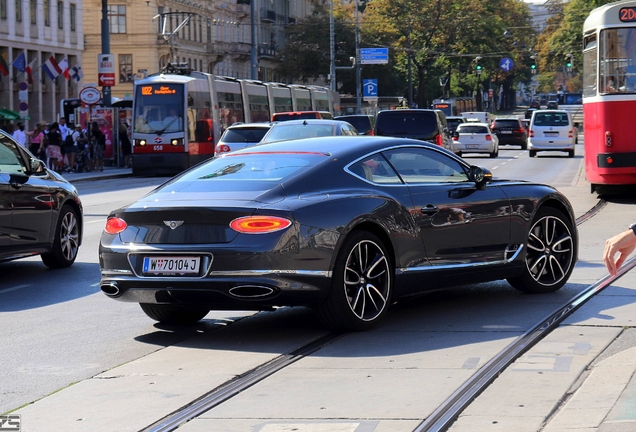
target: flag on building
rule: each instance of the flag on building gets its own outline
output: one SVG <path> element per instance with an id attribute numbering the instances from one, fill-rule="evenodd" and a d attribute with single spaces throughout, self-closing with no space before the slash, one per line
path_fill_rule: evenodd
<path id="1" fill-rule="evenodd" d="M 34 65 L 37 60 L 37 58 L 33 60 L 25 67 L 25 72 L 27 75 L 29 84 L 33 84 L 33 79 Z"/>
<path id="2" fill-rule="evenodd" d="M 26 64 L 26 57 L 24 52 L 22 52 L 19 56 L 15 58 L 11 64 L 13 66 L 21 72 L 23 73 L 25 72 Z"/>
<path id="3" fill-rule="evenodd" d="M 62 73 L 62 71 L 56 61 L 54 57 L 55 56 L 50 56 L 47 60 L 47 61 L 43 63 L 42 68 L 46 74 L 50 77 L 51 80 L 53 80 Z"/>
<path id="4" fill-rule="evenodd" d="M 66 56 L 58 65 L 61 70 L 61 74 L 65 77 L 66 81 L 70 79 L 69 68 Z"/>
<path id="5" fill-rule="evenodd" d="M 9 75 L 9 68 L 6 62 L 6 53 L 2 53 L 2 55 L 0 55 L 0 75 L 5 76 Z"/>
<path id="6" fill-rule="evenodd" d="M 71 78 L 77 82 L 81 81 L 84 75 L 81 66 L 77 64 L 72 68 L 71 69 L 70 74 Z"/>

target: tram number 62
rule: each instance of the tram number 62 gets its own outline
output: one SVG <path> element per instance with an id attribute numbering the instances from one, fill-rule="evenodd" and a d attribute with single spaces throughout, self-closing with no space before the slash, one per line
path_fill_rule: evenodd
<path id="1" fill-rule="evenodd" d="M 162 151 L 163 149 L 163 145 L 154 145 L 153 148 L 154 151 Z"/>

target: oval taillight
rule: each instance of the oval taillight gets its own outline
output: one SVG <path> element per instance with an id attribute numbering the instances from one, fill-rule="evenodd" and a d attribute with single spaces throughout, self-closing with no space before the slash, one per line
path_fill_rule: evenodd
<path id="1" fill-rule="evenodd" d="M 270 216 L 248 216 L 235 219 L 230 223 L 230 227 L 234 230 L 240 233 L 251 234 L 261 234 L 274 232 L 285 229 L 290 226 L 292 222 L 285 218 Z"/>
<path id="2" fill-rule="evenodd" d="M 109 234 L 117 234 L 123 232 L 127 228 L 127 224 L 122 218 L 112 217 L 107 219 L 106 225 L 104 231 Z"/>

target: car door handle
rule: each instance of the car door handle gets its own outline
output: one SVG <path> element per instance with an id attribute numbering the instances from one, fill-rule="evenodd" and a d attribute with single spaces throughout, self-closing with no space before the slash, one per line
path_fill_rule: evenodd
<path id="1" fill-rule="evenodd" d="M 424 207 L 420 209 L 421 214 L 432 215 L 438 212 L 439 210 L 439 208 L 438 207 L 431 204 L 429 204 Z"/>

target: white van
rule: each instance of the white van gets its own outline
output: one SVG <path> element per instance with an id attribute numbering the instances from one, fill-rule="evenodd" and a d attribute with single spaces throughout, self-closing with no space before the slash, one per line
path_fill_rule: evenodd
<path id="1" fill-rule="evenodd" d="M 529 156 L 532 157 L 536 156 L 537 151 L 564 151 L 568 153 L 568 157 L 574 157 L 575 153 L 576 131 L 576 125 L 573 124 L 569 111 L 563 110 L 536 110 L 532 115 L 529 126 L 528 143 Z"/>
<path id="2" fill-rule="evenodd" d="M 492 121 L 490 112 L 461 112 L 461 116 L 465 118 L 467 122 L 474 122 L 485 123 L 490 125 Z"/>

